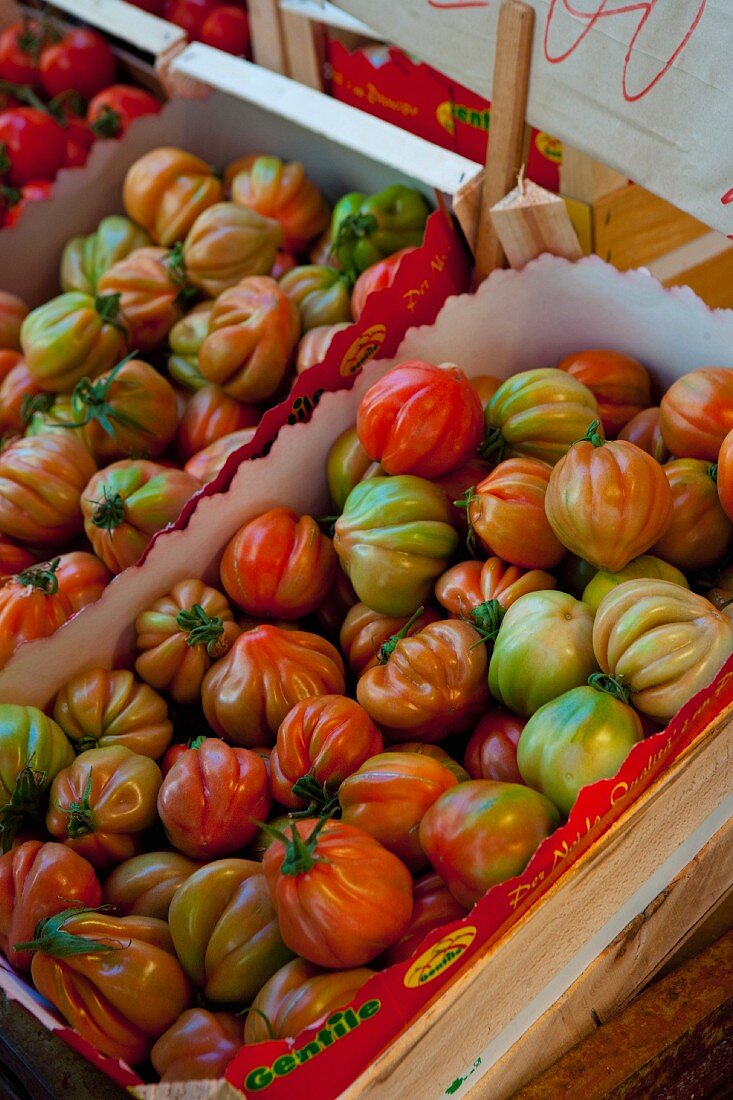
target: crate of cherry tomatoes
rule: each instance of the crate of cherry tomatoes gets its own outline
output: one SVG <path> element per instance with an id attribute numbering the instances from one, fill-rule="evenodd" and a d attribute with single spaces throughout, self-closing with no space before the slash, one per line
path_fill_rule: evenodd
<path id="1" fill-rule="evenodd" d="M 621 275 L 594 257 L 574 264 L 544 256 L 521 272 L 496 272 L 476 294 L 451 298 L 433 324 L 410 330 L 395 358 L 372 361 L 339 392 L 328 391 L 325 365 L 310 371 L 325 390 L 309 422 L 285 424 L 264 456 L 240 464 L 227 485 L 201 490 L 185 525 L 158 534 L 145 556 L 56 634 L 21 649 L 0 678 L 2 769 L 0 924 L 3 987 L 116 1080 L 154 1098 L 152 1083 L 224 1079 L 249 1096 L 336 1096 L 351 1085 L 359 1095 L 402 1094 L 422 1076 L 436 1096 L 464 1091 L 492 1067 L 486 1044 L 535 998 L 558 995 L 567 963 L 650 881 L 680 852 L 695 855 L 725 808 L 733 700 L 731 537 L 733 526 L 733 317 L 639 273 Z M 563 935 L 545 942 L 553 913 Z"/>

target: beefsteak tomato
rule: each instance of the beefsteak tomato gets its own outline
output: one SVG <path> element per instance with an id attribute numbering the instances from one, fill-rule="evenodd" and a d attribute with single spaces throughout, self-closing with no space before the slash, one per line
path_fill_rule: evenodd
<path id="1" fill-rule="evenodd" d="M 545 505 L 552 468 L 548 463 L 534 458 L 521 457 L 504 460 L 482 481 L 465 495 L 469 529 L 485 551 L 523 569 L 547 569 L 557 565 L 564 555 L 565 548 L 552 529 L 545 511 Z"/>
<path id="2" fill-rule="evenodd" d="M 676 458 L 696 458 L 715 463 L 724 438 L 733 427 L 733 369 L 720 367 L 702 367 L 684 374 L 669 387 L 661 401 L 661 431 L 664 443 Z"/>
<path id="3" fill-rule="evenodd" d="M 137 681 L 131 672 L 123 669 L 111 671 L 98 667 L 75 675 L 62 686 L 54 700 L 53 717 L 78 752 L 120 745 L 138 754 L 156 759 L 164 753 L 171 741 L 173 730 L 165 700 L 147 684 Z"/>
<path id="4" fill-rule="evenodd" d="M 209 207 L 199 215 L 185 238 L 183 252 L 185 267 L 189 282 L 213 299 L 246 277 L 270 275 L 282 237 L 282 230 L 278 222 L 251 209 L 229 202 L 221 202 Z"/>
<path id="5" fill-rule="evenodd" d="M 297 1036 L 303 1029 L 316 1025 L 350 1002 L 358 991 L 376 973 L 370 969 L 324 970 L 299 957 L 284 966 L 264 985 L 253 1002 L 245 1022 L 244 1041 L 249 1044 Z"/>
<path id="6" fill-rule="evenodd" d="M 463 760 L 465 768 L 471 779 L 481 779 L 520 784 L 524 782 L 517 764 L 517 745 L 523 729 L 525 725 L 525 721 L 513 714 L 498 707 L 493 707 L 480 720 L 466 746 Z"/>
<path id="7" fill-rule="evenodd" d="M 230 187 L 233 202 L 280 222 L 283 233 L 283 249 L 298 254 L 319 234 L 327 227 L 329 220 L 329 208 L 319 188 L 306 176 L 304 166 L 298 162 L 284 163 L 277 156 L 246 156 L 228 167 L 224 182 Z"/>
<path id="8" fill-rule="evenodd" d="M 108 293 L 101 289 L 94 297 L 75 291 L 65 293 L 34 309 L 25 319 L 21 328 L 21 343 L 25 362 L 30 372 L 46 392 L 68 393 L 83 378 L 94 378 L 112 368 L 128 351 L 126 319 L 120 316 L 120 297 L 114 292 Z"/>
<path id="9" fill-rule="evenodd" d="M 558 365 L 560 370 L 566 371 L 590 389 L 596 398 L 603 430 L 607 438 L 615 437 L 624 426 L 637 415 L 651 405 L 651 381 L 647 370 L 637 359 L 620 352 L 607 349 L 593 349 L 575 353 L 563 359 Z"/>
<path id="10" fill-rule="evenodd" d="M 200 863 L 190 859 L 178 852 L 168 851 L 153 851 L 134 856 L 114 868 L 105 878 L 102 896 L 105 905 L 109 905 L 118 916 L 134 915 L 154 918 L 167 921 L 171 901 L 178 888 L 200 867 Z"/>
<path id="11" fill-rule="evenodd" d="M 226 1068 L 243 1043 L 243 1029 L 241 1019 L 233 1012 L 213 1012 L 203 1008 L 193 1008 L 184 1011 L 165 1033 L 154 1044 L 150 1056 L 152 1064 L 162 1083 L 182 1081 L 223 1079 Z"/>
<path id="12" fill-rule="evenodd" d="M 717 467 L 701 459 L 675 459 L 665 464 L 662 468 L 670 487 L 672 499 L 672 520 L 664 533 L 652 547 L 653 554 L 681 570 L 705 569 L 723 558 L 730 544 L 733 533 L 733 524 L 726 514 L 720 502 L 717 485 Z"/>
<path id="13" fill-rule="evenodd" d="M 53 544 L 65 541 L 80 531 L 82 524 L 83 493 L 96 469 L 93 459 L 81 442 L 70 433 L 56 432 L 17 440 L 0 453 L 0 532 L 33 544 Z"/>
<path id="14" fill-rule="evenodd" d="M 132 165 L 126 175 L 123 187 L 123 204 L 126 212 L 131 219 L 146 230 L 154 242 L 167 248 L 184 240 L 200 213 L 221 200 L 223 196 L 222 185 L 211 167 L 197 156 L 173 147 L 158 147 L 145 154 Z"/>

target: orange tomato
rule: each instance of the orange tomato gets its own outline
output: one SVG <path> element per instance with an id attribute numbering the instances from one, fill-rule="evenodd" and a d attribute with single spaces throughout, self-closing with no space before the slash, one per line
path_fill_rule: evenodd
<path id="1" fill-rule="evenodd" d="M 306 175 L 303 165 L 298 162 L 285 163 L 276 156 L 247 156 L 233 163 L 227 170 L 225 181 L 230 188 L 232 201 L 280 222 L 284 235 L 282 246 L 287 252 L 300 253 L 313 238 L 325 230 L 329 223 L 329 208 L 320 190 Z"/>
<path id="2" fill-rule="evenodd" d="M 729 545 L 733 531 L 733 524 L 721 506 L 716 483 L 716 468 L 708 462 L 698 459 L 676 459 L 665 464 L 662 468 L 670 486 L 672 498 L 672 518 L 669 527 L 651 548 L 652 553 L 682 570 L 702 569 L 712 565 L 723 557 Z"/>
<path id="3" fill-rule="evenodd" d="M 134 856 L 115 867 L 106 877 L 102 893 L 103 903 L 111 906 L 118 916 L 135 915 L 167 920 L 170 903 L 176 890 L 202 865 L 178 852 L 170 851 L 153 851 Z"/>
<path id="4" fill-rule="evenodd" d="M 60 591 L 67 597 L 74 613 L 98 600 L 112 577 L 111 573 L 96 555 L 83 551 L 73 551 L 60 555 L 56 573 Z"/>
<path id="5" fill-rule="evenodd" d="M 191 293 L 179 252 L 159 247 L 138 248 L 108 269 L 98 282 L 99 294 L 119 294 L 120 313 L 127 330 L 129 346 L 143 352 L 152 350 L 165 341 L 170 330 L 183 314 L 190 303 Z"/>
<path id="6" fill-rule="evenodd" d="M 487 404 L 502 383 L 502 380 L 492 375 L 477 375 L 469 378 L 469 382 L 478 395 L 483 407 Z"/>
<path id="7" fill-rule="evenodd" d="M 0 383 L 0 429 L 3 433 L 10 432 L 21 434 L 25 432 L 27 419 L 30 415 L 29 402 L 43 391 L 41 386 L 28 369 L 20 354 L 7 353 L 15 357 L 15 362 Z"/>
<path id="8" fill-rule="evenodd" d="M 720 367 L 701 367 L 683 375 L 670 386 L 661 400 L 661 432 L 666 445 L 675 457 L 696 458 L 714 462 L 725 436 L 733 427 L 733 369 Z"/>
<path id="9" fill-rule="evenodd" d="M 194 478 L 202 485 L 206 485 L 216 477 L 224 467 L 229 457 L 241 448 L 250 443 L 254 437 L 257 428 L 252 427 L 239 430 L 225 435 L 211 443 L 188 460 L 184 467 L 185 472 Z"/>
<path id="10" fill-rule="evenodd" d="M 591 425 L 586 438 L 574 444 L 552 471 L 546 497 L 546 512 L 553 531 L 565 547 L 600 569 L 616 572 L 652 547 L 669 527 L 673 512 L 672 493 L 662 468 L 652 457 L 635 445 L 623 440 L 604 442 Z"/>
<path id="11" fill-rule="evenodd" d="M 151 1060 L 161 1082 L 222 1079 L 229 1063 L 243 1044 L 243 1028 L 241 1020 L 235 1013 L 223 1012 L 213 1012 L 203 1008 L 193 1008 L 183 1012 L 167 1031 L 157 1040 L 151 1051 Z"/>
<path id="12" fill-rule="evenodd" d="M 558 565 L 566 550 L 549 524 L 545 511 L 545 500 L 552 468 L 549 464 L 536 458 L 511 458 L 500 463 L 475 489 L 468 497 L 467 510 L 471 529 L 485 550 L 509 563 L 527 569 L 546 569 Z"/>
<path id="13" fill-rule="evenodd" d="M 129 670 L 107 670 L 99 667 L 87 670 L 74 676 L 63 685 L 57 694 L 54 705 L 54 718 L 79 753 L 89 749 L 121 745 L 135 753 L 155 759 L 163 755 L 172 738 L 173 727 L 168 715 L 168 705 L 149 685 L 138 682 Z"/>
<path id="14" fill-rule="evenodd" d="M 259 1043 L 271 1039 L 294 1037 L 307 1027 L 313 1027 L 328 1018 L 334 1011 L 347 1005 L 363 985 L 374 975 L 374 971 L 365 967 L 345 970 L 326 970 L 312 964 L 301 958 L 297 958 L 282 967 L 265 984 L 253 1001 L 245 1023 L 244 1037 L 247 1044 Z"/>
<path id="15" fill-rule="evenodd" d="M 671 457 L 661 433 L 661 409 L 657 406 L 652 406 L 640 412 L 627 422 L 618 434 L 618 438 L 633 443 L 649 454 L 659 462 L 664 463 Z"/>
<path id="16" fill-rule="evenodd" d="M 199 215 L 186 237 L 184 245 L 184 263 L 190 282 L 209 296 L 214 298 L 249 275 L 270 275 L 282 236 L 282 230 L 277 221 L 231 202 L 222 202 L 209 207 Z"/>
<path id="17" fill-rule="evenodd" d="M 176 448 L 182 460 L 186 461 L 216 441 L 242 429 L 256 427 L 261 417 L 261 408 L 245 404 L 226 394 L 220 386 L 209 384 L 198 390 L 189 400 L 180 422 L 176 438 Z"/>
<path id="18" fill-rule="evenodd" d="M 718 457 L 716 478 L 719 498 L 722 507 L 729 519 L 733 520 L 733 428 L 725 437 L 721 445 Z"/>
<path id="19" fill-rule="evenodd" d="M 505 610 L 526 593 L 557 588 L 556 578 L 550 573 L 537 569 L 526 570 L 516 566 L 508 565 L 495 555 L 485 561 L 469 560 L 451 567 L 436 582 L 435 594 L 439 603 L 454 616 L 461 618 L 469 618 L 473 624 L 480 627 L 484 617 L 485 605 L 495 601 Z"/>
<path id="20" fill-rule="evenodd" d="M 70 433 L 55 432 L 16 440 L 0 453 L 0 532 L 33 544 L 58 544 L 78 533 L 82 526 L 81 502 L 83 493 L 96 468 L 94 460 L 81 442 Z"/>
<path id="21" fill-rule="evenodd" d="M 313 366 L 324 361 L 334 337 L 337 333 L 351 327 L 351 322 L 347 321 L 336 324 L 324 324 L 312 328 L 302 336 L 298 344 L 295 369 L 298 375 Z"/>
<path id="22" fill-rule="evenodd" d="M 417 633 L 430 623 L 439 621 L 440 615 L 436 610 L 429 608 L 422 610 L 418 615 L 399 617 L 390 616 L 374 611 L 365 604 L 358 602 L 353 605 L 344 618 L 340 633 L 340 647 L 351 669 L 358 675 L 379 664 L 382 646 L 393 638 L 408 637 Z"/>
<path id="23" fill-rule="evenodd" d="M 158 147 L 138 159 L 127 172 L 123 187 L 123 204 L 127 214 L 147 231 L 155 243 L 168 247 L 184 239 L 199 215 L 222 198 L 222 186 L 211 167 L 204 161 L 190 153 L 171 147 Z"/>
<path id="24" fill-rule="evenodd" d="M 616 436 L 629 421 L 651 404 L 651 380 L 645 367 L 635 358 L 617 351 L 594 349 L 575 353 L 563 359 L 558 365 L 560 370 L 568 372 L 591 390 L 597 400 L 603 429 L 607 437 Z"/>
<path id="25" fill-rule="evenodd" d="M 290 365 L 300 333 L 300 321 L 297 307 L 271 277 L 250 276 L 223 293 L 215 302 L 211 315 L 208 334 L 201 345 L 199 353 L 199 370 L 208 381 L 218 383 L 228 394 L 242 401 L 257 402 L 271 397 L 281 385 Z"/>

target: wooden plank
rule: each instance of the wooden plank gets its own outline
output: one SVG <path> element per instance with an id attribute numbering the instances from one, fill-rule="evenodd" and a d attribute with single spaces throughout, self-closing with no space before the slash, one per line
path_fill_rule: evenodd
<path id="1" fill-rule="evenodd" d="M 242 1093 L 223 1079 L 215 1080 L 180 1082 L 134 1087 L 129 1090 L 131 1094 L 141 1100 L 242 1100 Z"/>
<path id="2" fill-rule="evenodd" d="M 669 885 L 627 926 L 584 973 L 496 1064 L 468 1094 L 470 1100 L 490 1095 L 493 1100 L 509 1095 L 593 1032 L 601 1021 L 605 1021 L 637 995 L 658 972 L 679 956 L 681 949 L 697 932 L 707 926 L 707 941 L 697 939 L 698 950 L 710 943 L 716 932 L 722 934 L 727 928 L 717 926 L 713 918 L 718 912 L 729 912 L 728 900 L 733 896 L 733 822 L 728 822 Z M 584 1090 L 578 1093 L 588 1100 Z"/>
<path id="3" fill-rule="evenodd" d="M 560 170 L 560 189 L 562 194 L 579 201 L 592 204 L 608 194 L 626 185 L 628 181 L 624 175 L 591 158 L 586 154 L 563 143 L 563 152 Z"/>
<path id="4" fill-rule="evenodd" d="M 689 286 L 712 308 L 733 308 L 733 246 L 724 252 L 686 270 L 664 281 L 666 286 Z"/>
<path id="5" fill-rule="evenodd" d="M 631 919 L 647 906 L 733 813 L 733 798 L 729 791 L 729 776 L 733 761 L 733 720 L 724 715 L 665 773 L 611 829 L 496 945 L 470 967 L 378 1058 L 344 1094 L 345 1100 L 403 1100 L 418 1079 L 430 1083 L 428 1097 L 456 1094 L 455 1083 L 480 1063 L 479 1079 L 573 983 Z"/>
<path id="6" fill-rule="evenodd" d="M 525 118 L 534 25 L 534 10 L 518 0 L 501 0 L 494 70 L 490 135 L 475 245 L 476 282 L 481 283 L 493 269 L 502 265 L 503 250 L 489 213 L 490 209 L 513 188 L 522 164 L 526 159 L 526 144 L 527 140 Z"/>
<path id="7" fill-rule="evenodd" d="M 635 184 L 627 185 L 598 199 L 593 205 L 593 243 L 595 252 L 621 270 L 641 266 L 683 244 L 709 232 L 708 228 L 690 215 L 683 213 L 670 204 Z"/>
<path id="8" fill-rule="evenodd" d="M 304 16 L 281 10 L 280 17 L 287 60 L 288 75 L 302 84 L 320 91 L 324 91 L 324 37 L 322 27 Z"/>
<path id="9" fill-rule="evenodd" d="M 265 68 L 283 75 L 288 75 L 288 62 L 284 39 L 278 0 L 248 0 L 248 12 L 254 61 Z"/>
<path id="10" fill-rule="evenodd" d="M 633 1004 L 602 1026 L 528 1086 L 516 1093 L 516 1100 L 555 1100 L 557 1096 L 579 1095 L 585 1100 L 603 1100 L 612 1096 L 669 1095 L 668 1088 L 673 1085 L 673 1096 L 707 1096 L 730 1082 L 731 1065 L 709 1056 L 733 1036 L 733 932 L 728 933 L 702 953 L 641 994 Z M 696 1090 L 680 1091 L 680 1078 L 697 1069 Z"/>

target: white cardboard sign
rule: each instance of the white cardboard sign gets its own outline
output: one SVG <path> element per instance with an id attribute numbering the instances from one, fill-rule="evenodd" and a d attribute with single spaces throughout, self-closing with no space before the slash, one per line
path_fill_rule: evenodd
<path id="1" fill-rule="evenodd" d="M 729 63 L 733 46 L 733 0 L 526 0 L 537 11 L 528 105 L 528 121 L 619 171 L 733 239 L 733 66 Z M 367 0 L 337 0 L 340 7 L 369 23 L 382 36 L 490 99 L 500 0 Z"/>

